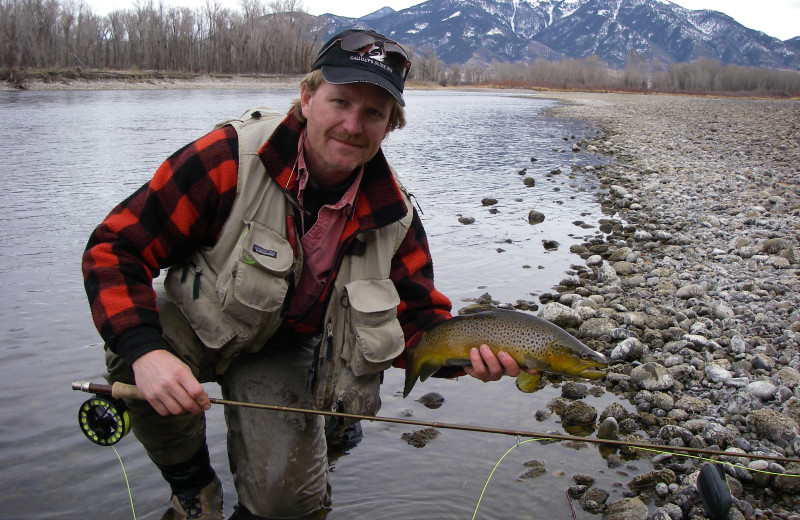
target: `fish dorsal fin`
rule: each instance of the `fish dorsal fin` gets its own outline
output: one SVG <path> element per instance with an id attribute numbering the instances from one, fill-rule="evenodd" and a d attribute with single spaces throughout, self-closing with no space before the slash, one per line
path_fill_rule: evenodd
<path id="1" fill-rule="evenodd" d="M 532 393 L 538 390 L 541 378 L 541 374 L 533 375 L 523 371 L 518 375 L 516 382 L 517 388 L 521 391 L 527 393 Z"/>

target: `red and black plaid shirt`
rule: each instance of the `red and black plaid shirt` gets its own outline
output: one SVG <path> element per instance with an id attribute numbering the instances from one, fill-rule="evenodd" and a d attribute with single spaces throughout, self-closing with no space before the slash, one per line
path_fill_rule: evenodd
<path id="1" fill-rule="evenodd" d="M 179 150 L 161 165 L 152 179 L 114 209 L 91 235 L 83 257 L 84 282 L 95 324 L 106 344 L 130 363 L 149 351 L 162 348 L 161 331 L 152 282 L 161 269 L 182 262 L 197 248 L 214 246 L 234 203 L 238 173 L 238 141 L 236 131 L 229 125 L 210 133 Z M 391 277 L 401 298 L 398 314 L 409 347 L 414 345 L 421 330 L 450 317 L 450 301 L 434 288 L 432 262 L 423 226 L 415 211 L 411 227 L 392 261 Z M 349 222 L 337 247 L 342 252 L 359 233 L 379 228 L 399 219 L 407 210 L 381 151 L 367 164 L 353 219 Z M 290 114 L 258 152 L 267 170 L 281 186 L 285 186 L 296 157 L 298 138 L 303 126 Z M 296 189 L 294 177 L 288 188 Z M 325 300 L 326 290 L 319 300 Z M 333 275 L 338 271 L 338 260 Z"/>

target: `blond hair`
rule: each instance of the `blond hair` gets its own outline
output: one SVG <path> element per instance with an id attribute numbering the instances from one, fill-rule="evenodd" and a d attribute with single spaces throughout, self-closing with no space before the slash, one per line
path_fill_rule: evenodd
<path id="1" fill-rule="evenodd" d="M 389 117 L 389 132 L 403 128 L 406 124 L 405 112 L 403 106 L 392 96 L 393 105 Z M 312 96 L 324 81 L 321 70 L 317 69 L 307 74 L 301 82 L 301 87 L 305 87 Z M 305 123 L 305 118 L 302 114 L 300 98 L 293 101 L 288 113 L 294 112 L 295 116 L 302 122 Z"/>

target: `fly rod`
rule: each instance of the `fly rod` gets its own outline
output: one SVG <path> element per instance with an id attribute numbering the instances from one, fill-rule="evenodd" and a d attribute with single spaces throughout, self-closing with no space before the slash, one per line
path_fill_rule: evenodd
<path id="1" fill-rule="evenodd" d="M 584 442 L 608 446 L 637 448 L 649 451 L 666 452 L 676 454 L 683 453 L 695 455 L 738 457 L 787 463 L 793 462 L 800 463 L 800 459 L 760 454 L 744 453 L 687 447 L 666 446 L 642 442 L 604 439 L 510 429 L 505 429 L 477 426 L 365 415 L 264 404 L 210 398 L 211 404 L 216 404 L 267 410 L 307 414 L 426 427 L 496 434 L 545 440 Z M 129 430 L 129 424 L 109 425 L 115 418 L 126 419 L 125 414 L 118 409 L 122 399 L 145 400 L 136 386 L 117 382 L 112 385 L 73 380 L 72 389 L 95 394 L 110 396 L 114 401 L 110 403 L 113 409 L 103 409 L 104 403 L 100 403 L 100 410 L 95 410 L 93 415 L 100 416 L 94 422 L 106 427 L 97 436 L 100 440 L 112 428 L 112 438 L 121 433 L 111 444 L 117 442 Z M 86 425 L 92 421 L 80 418 L 82 428 L 87 437 L 99 444 L 106 444 L 99 442 L 88 433 Z"/>

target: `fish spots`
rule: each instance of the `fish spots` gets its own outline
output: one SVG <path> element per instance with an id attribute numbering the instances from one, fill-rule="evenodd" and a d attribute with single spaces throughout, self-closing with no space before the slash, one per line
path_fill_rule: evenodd
<path id="1" fill-rule="evenodd" d="M 442 366 L 453 365 L 454 360 L 469 364 L 469 351 L 486 343 L 496 354 L 501 350 L 510 354 L 519 365 L 529 367 L 533 364 L 545 371 L 574 376 L 595 378 L 603 376 L 601 371 L 607 364 L 604 357 L 590 349 L 578 340 L 556 325 L 527 313 L 497 309 L 490 311 L 458 316 L 440 323 L 426 332 L 416 348 L 406 350 L 406 383 L 404 397 L 419 379 L 424 380 Z"/>

